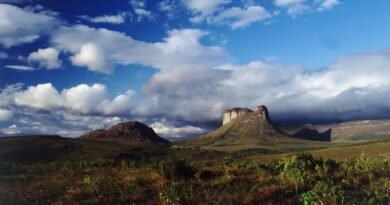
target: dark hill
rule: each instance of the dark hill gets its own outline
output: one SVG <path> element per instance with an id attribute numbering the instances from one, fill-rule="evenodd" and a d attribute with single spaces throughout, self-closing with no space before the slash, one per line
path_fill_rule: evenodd
<path id="1" fill-rule="evenodd" d="M 131 144 L 149 144 L 153 143 L 164 144 L 169 144 L 169 141 L 162 138 L 155 133 L 153 129 L 142 123 L 137 121 L 129 121 L 127 122 L 119 123 L 107 129 L 96 130 L 88 133 L 80 137 L 82 139 L 92 140 L 111 141 L 118 141 Z"/>

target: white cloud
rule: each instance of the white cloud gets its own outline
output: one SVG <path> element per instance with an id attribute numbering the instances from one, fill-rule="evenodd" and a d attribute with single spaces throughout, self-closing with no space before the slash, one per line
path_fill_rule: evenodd
<path id="1" fill-rule="evenodd" d="M 36 70 L 36 69 L 29 66 L 19 65 L 7 65 L 4 67 L 11 69 L 22 71 L 31 71 Z"/>
<path id="2" fill-rule="evenodd" d="M 118 116 L 130 114 L 132 103 L 128 99 L 134 95 L 134 91 L 130 90 L 122 94 L 115 96 L 111 100 L 109 94 L 104 85 L 96 84 L 90 86 L 83 84 L 63 90 L 59 92 L 50 84 L 39 84 L 35 86 L 31 86 L 25 90 L 22 89 L 22 84 L 13 84 L 6 87 L 0 90 L 0 119 L 7 120 L 14 123 L 18 123 L 18 126 L 0 129 L 0 133 L 7 135 L 18 134 L 57 134 L 70 137 L 76 137 L 92 130 L 106 128 L 127 119 Z M 12 117 L 10 118 L 9 112 L 12 112 Z M 76 95 L 80 95 L 78 99 Z M 105 98 L 100 97 L 105 95 Z"/>
<path id="3" fill-rule="evenodd" d="M 271 14 L 261 6 L 249 6 L 244 8 L 234 7 L 230 8 L 223 11 L 214 16 L 207 18 L 208 23 L 212 24 L 216 23 L 217 24 L 223 23 L 221 24 L 227 24 L 232 28 L 230 29 L 235 29 L 245 27 L 255 22 L 257 22 L 262 21 L 271 17 Z"/>
<path id="4" fill-rule="evenodd" d="M 200 43 L 200 39 L 209 33 L 196 29 L 188 29 L 172 30 L 168 32 L 168 36 L 161 42 L 150 43 L 136 40 L 131 37 L 121 33 L 104 29 L 96 29 L 79 25 L 71 27 L 63 27 L 54 33 L 51 40 L 54 47 L 58 48 L 76 55 L 71 59 L 75 65 L 86 66 L 91 70 L 109 73 L 111 66 L 105 66 L 109 62 L 121 64 L 140 64 L 154 67 L 160 69 L 169 69 L 176 66 L 206 65 L 211 66 L 219 64 L 229 58 L 223 48 L 215 46 L 205 46 Z"/>
<path id="5" fill-rule="evenodd" d="M 116 24 L 120 24 L 125 23 L 126 19 L 126 14 L 124 13 L 119 13 L 115 15 L 105 15 L 93 17 L 85 16 L 81 16 L 82 19 L 95 23 L 103 23 Z"/>
<path id="6" fill-rule="evenodd" d="M 182 0 L 184 4 L 188 9 L 192 11 L 194 15 L 190 20 L 195 23 L 198 23 L 204 20 L 208 16 L 214 14 L 222 5 L 230 3 L 230 0 Z"/>
<path id="7" fill-rule="evenodd" d="M 51 16 L 39 13 L 35 13 L 21 9 L 17 7 L 11 5 L 5 4 L 0 4 L 0 44 L 6 47 L 10 47 L 22 44 L 27 43 L 33 42 L 41 36 L 48 33 L 58 22 Z"/>
<path id="8" fill-rule="evenodd" d="M 71 112 L 85 114 L 115 115 L 113 114 L 122 115 L 129 115 L 133 104 L 131 99 L 134 95 L 134 90 L 129 90 L 122 94 L 117 95 L 111 101 L 110 96 L 105 85 L 101 84 L 94 84 L 90 86 L 86 84 L 81 84 L 67 89 L 63 89 L 60 93 L 50 82 L 45 84 L 39 84 L 35 86 L 29 86 L 27 90 L 18 89 L 14 97 L 16 105 L 34 108 L 51 111 L 65 109 Z M 12 102 L 7 102 L 2 106 L 10 105 Z"/>
<path id="9" fill-rule="evenodd" d="M 225 92 L 225 89 L 221 85 L 222 80 L 228 77 L 228 73 L 222 70 L 210 69 L 206 67 L 177 67 L 176 69 L 164 70 L 154 75 L 148 83 L 144 87 L 144 94 L 146 97 L 145 101 L 138 106 L 135 111 L 136 114 L 147 116 L 151 115 L 164 116 L 175 119 L 180 119 L 190 121 L 206 121 L 218 119 L 228 100 L 221 97 L 221 92 Z"/>
<path id="10" fill-rule="evenodd" d="M 10 120 L 13 116 L 13 112 L 11 110 L 1 109 L 0 107 L 0 121 L 6 121 Z"/>
<path id="11" fill-rule="evenodd" d="M 338 0 L 317 0 L 316 3 L 319 4 L 317 9 L 320 11 L 329 10 L 338 5 L 341 2 Z"/>
<path id="12" fill-rule="evenodd" d="M 340 1 L 338 0 L 274 0 L 274 4 L 279 7 L 287 9 L 287 14 L 294 17 L 303 14 L 317 10 L 318 11 L 330 10 L 331 9 L 340 3 Z"/>
<path id="13" fill-rule="evenodd" d="M 106 55 L 105 50 L 98 45 L 94 43 L 89 42 L 84 44 L 80 47 L 80 52 L 75 55 L 71 57 L 71 60 L 74 65 L 81 66 L 85 66 L 90 70 L 104 73 L 108 73 L 107 74 L 112 72 L 113 67 L 108 60 Z"/>
<path id="14" fill-rule="evenodd" d="M 75 87 L 68 89 L 64 89 L 61 93 L 65 103 L 65 106 L 74 111 L 77 111 L 83 113 L 87 113 L 96 112 L 98 107 L 99 103 L 103 101 L 108 97 L 108 93 L 105 86 L 101 84 L 96 84 L 89 86 L 85 84 L 82 84 Z"/>
<path id="15" fill-rule="evenodd" d="M 36 86 L 29 86 L 27 90 L 23 91 L 20 92 L 15 95 L 15 103 L 22 106 L 31 107 L 41 109 L 51 109 L 58 108 L 62 106 L 64 102 L 57 90 L 53 87 L 51 83 L 47 83 L 45 84 L 40 84 Z"/>
<path id="16" fill-rule="evenodd" d="M 140 22 L 144 20 L 146 20 L 150 21 L 154 19 L 154 16 L 151 11 L 150 11 L 146 9 L 146 5 L 145 1 L 141 0 L 132 0 L 129 2 L 132 7 L 133 11 L 137 17 L 137 21 Z"/>
<path id="17" fill-rule="evenodd" d="M 164 119 L 163 120 L 156 122 L 153 123 L 149 125 L 157 134 L 164 136 L 164 135 L 174 137 L 182 137 L 190 135 L 199 134 L 206 132 L 207 130 L 197 127 L 189 125 L 188 125 L 177 127 L 174 126 Z"/>
<path id="18" fill-rule="evenodd" d="M 99 106 L 100 110 L 105 114 L 128 115 L 131 113 L 131 109 L 134 107 L 134 103 L 132 102 L 132 98 L 135 94 L 136 93 L 132 90 L 128 90 L 123 94 L 117 96 L 112 100 L 103 100 Z"/>
<path id="19" fill-rule="evenodd" d="M 60 67 L 62 63 L 60 59 L 59 58 L 59 52 L 57 49 L 53 48 L 46 48 L 44 49 L 38 49 L 37 51 L 30 53 L 30 54 L 27 59 L 28 61 L 32 62 L 36 62 L 42 67 L 44 67 L 48 69 L 53 69 L 58 68 Z"/>

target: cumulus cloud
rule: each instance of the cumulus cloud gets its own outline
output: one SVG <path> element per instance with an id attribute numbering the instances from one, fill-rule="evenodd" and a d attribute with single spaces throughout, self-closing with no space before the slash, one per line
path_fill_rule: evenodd
<path id="1" fill-rule="evenodd" d="M 51 40 L 54 47 L 75 54 L 71 59 L 75 65 L 86 66 L 91 70 L 109 73 L 111 69 L 108 62 L 123 64 L 140 64 L 154 67 L 160 69 L 168 69 L 175 66 L 206 65 L 211 66 L 219 64 L 229 58 L 223 48 L 216 46 L 206 46 L 200 43 L 200 39 L 209 33 L 196 29 L 177 29 L 169 31 L 167 37 L 161 42 L 150 43 L 136 40 L 131 37 L 119 32 L 112 31 L 105 29 L 95 29 L 90 27 L 79 25 L 70 27 L 64 27 L 56 31 L 53 35 Z"/>
<path id="2" fill-rule="evenodd" d="M 105 15 L 93 17 L 85 16 L 81 16 L 82 19 L 95 23 L 101 23 L 116 24 L 120 24 L 125 23 L 126 19 L 126 14 L 124 13 L 119 13 L 115 15 Z"/>
<path id="3" fill-rule="evenodd" d="M 7 65 L 4 67 L 11 69 L 22 71 L 32 71 L 37 69 L 34 68 L 29 66 L 21 65 Z"/>
<path id="4" fill-rule="evenodd" d="M 133 105 L 131 99 L 134 95 L 134 91 L 129 90 L 123 94 L 116 96 L 111 100 L 110 95 L 105 85 L 101 84 L 94 84 L 90 86 L 86 84 L 81 84 L 70 88 L 64 89 L 60 92 L 50 83 L 40 84 L 34 86 L 30 86 L 25 90 L 19 89 L 14 96 L 15 104 L 21 106 L 50 111 L 62 110 L 66 110 L 73 113 L 87 114 L 110 115 L 116 114 L 121 115 L 130 114 L 130 110 Z"/>
<path id="5" fill-rule="evenodd" d="M 228 73 L 222 70 L 217 70 L 204 67 L 194 67 L 192 68 L 178 68 L 167 71 L 162 71 L 154 75 L 150 81 L 144 86 L 144 93 L 147 97 L 145 101 L 136 108 L 135 113 L 147 116 L 151 115 L 164 116 L 174 119 L 196 122 L 208 122 L 220 118 L 221 112 L 226 106 L 228 100 L 223 98 L 222 92 L 226 92 L 220 85 L 222 80 L 228 77 Z"/>
<path id="6" fill-rule="evenodd" d="M 106 99 L 108 95 L 108 93 L 105 86 L 101 84 L 96 84 L 89 86 L 85 84 L 80 85 L 76 86 L 69 89 L 64 89 L 61 94 L 65 102 L 65 106 L 69 108 L 74 111 L 78 111 L 82 113 L 88 113 L 92 112 L 96 110 L 99 103 Z"/>
<path id="7" fill-rule="evenodd" d="M 98 45 L 94 43 L 89 42 L 82 45 L 81 46 L 79 53 L 71 57 L 71 60 L 74 65 L 81 66 L 85 66 L 89 69 L 93 71 L 96 71 L 104 73 L 111 73 L 113 68 L 113 67 L 110 63 L 107 58 L 108 58 L 105 52 L 105 50 Z"/>
<path id="8" fill-rule="evenodd" d="M 0 135 L 29 134 L 58 134 L 63 136 L 74 137 L 79 136 L 91 130 L 106 128 L 127 119 L 131 115 L 130 113 L 134 104 L 130 99 L 135 95 L 134 91 L 130 90 L 115 96 L 110 95 L 105 85 L 99 84 L 88 85 L 82 84 L 58 91 L 51 83 L 34 85 L 24 89 L 22 84 L 17 84 L 9 85 L 0 90 L 0 121 L 7 121 L 16 125 L 8 128 L 0 129 Z"/>
<path id="9" fill-rule="evenodd" d="M 64 102 L 57 90 L 53 87 L 51 83 L 47 83 L 45 84 L 40 84 L 36 86 L 30 86 L 26 89 L 28 90 L 22 91 L 20 92 L 15 95 L 15 102 L 18 106 L 19 105 L 36 108 L 39 109 L 49 109 L 58 108 L 62 106 Z"/>
<path id="10" fill-rule="evenodd" d="M 10 47 L 26 43 L 32 42 L 36 40 L 41 36 L 47 34 L 57 24 L 57 20 L 54 17 L 40 13 L 36 13 L 29 11 L 24 10 L 15 6 L 10 5 L 6 4 L 0 4 L 0 44 L 6 47 Z"/>
<path id="11" fill-rule="evenodd" d="M 132 102 L 132 98 L 135 94 L 136 93 L 132 90 L 128 90 L 123 94 L 117 96 L 112 100 L 103 100 L 99 106 L 101 110 L 104 114 L 129 115 L 130 115 L 131 111 L 131 108 L 134 107 L 134 103 Z"/>
<path id="12" fill-rule="evenodd" d="M 49 69 L 53 69 L 58 68 L 60 67 L 62 63 L 60 59 L 59 58 L 59 52 L 57 49 L 53 48 L 47 48 L 43 49 L 38 49 L 37 51 L 30 53 L 30 54 L 27 59 L 30 62 L 35 62 L 39 64 L 42 67 Z"/>

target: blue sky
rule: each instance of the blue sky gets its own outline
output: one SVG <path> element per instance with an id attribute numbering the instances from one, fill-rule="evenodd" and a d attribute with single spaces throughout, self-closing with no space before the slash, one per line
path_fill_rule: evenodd
<path id="1" fill-rule="evenodd" d="M 46 133 L 74 137 L 92 129 L 103 128 L 124 120 L 140 120 L 152 126 L 159 134 L 178 137 L 201 133 L 218 126 L 224 109 L 239 106 L 252 108 L 265 103 L 271 111 L 271 117 L 277 121 L 297 121 L 307 123 L 315 122 L 386 118 L 390 117 L 390 85 L 386 76 L 390 75 L 390 13 L 386 10 L 390 4 L 387 0 L 280 0 L 175 0 L 153 1 L 149 0 L 93 1 L 0 0 L 0 106 L 0 135 L 29 134 Z"/>

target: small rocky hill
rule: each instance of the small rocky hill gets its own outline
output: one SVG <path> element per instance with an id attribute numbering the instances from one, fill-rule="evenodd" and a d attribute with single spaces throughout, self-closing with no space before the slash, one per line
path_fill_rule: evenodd
<path id="1" fill-rule="evenodd" d="M 113 141 L 118 141 L 126 143 L 135 144 L 153 143 L 164 144 L 169 144 L 169 141 L 162 138 L 155 133 L 153 129 L 142 123 L 137 121 L 129 121 L 127 122 L 119 123 L 107 129 L 95 130 L 88 133 L 80 137 L 82 139 L 92 140 Z"/>

